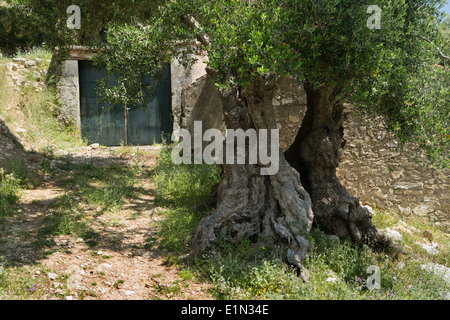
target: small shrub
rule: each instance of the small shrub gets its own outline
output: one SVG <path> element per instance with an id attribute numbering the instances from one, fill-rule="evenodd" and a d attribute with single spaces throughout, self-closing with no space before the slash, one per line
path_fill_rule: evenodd
<path id="1" fill-rule="evenodd" d="M 211 188 L 220 181 L 220 168 L 216 166 L 203 164 L 199 165 L 193 164 L 188 165 L 184 164 L 176 165 L 172 162 L 171 155 L 172 147 L 164 147 L 160 154 L 160 160 L 154 171 L 154 181 L 156 185 L 156 200 L 158 204 L 173 207 L 188 207 L 206 200 L 211 196 Z"/>
<path id="2" fill-rule="evenodd" d="M 178 165 L 173 164 L 171 157 L 171 148 L 166 146 L 160 153 L 160 160 L 153 172 L 153 180 L 156 186 L 156 203 L 161 206 L 165 206 L 171 208 L 165 213 L 166 217 L 161 223 L 161 229 L 160 233 L 161 239 L 160 246 L 172 252 L 184 253 L 188 250 L 190 234 L 200 221 L 211 209 L 211 188 L 220 181 L 220 168 L 216 166 L 212 166 L 204 164 L 197 165 L 193 164 L 189 165 L 182 164 Z"/>
<path id="3" fill-rule="evenodd" d="M 52 209 L 49 215 L 47 215 L 45 220 L 46 226 L 43 231 L 52 235 L 73 235 L 78 237 L 87 238 L 93 234 L 93 230 L 86 221 L 85 216 L 80 211 L 80 209 L 75 200 L 68 195 L 65 195 L 59 199 L 54 209 Z"/>
<path id="4" fill-rule="evenodd" d="M 18 202 L 20 198 L 19 195 L 19 182 L 12 173 L 7 174 L 3 168 L 0 168 L 0 217 L 4 217 L 14 212 L 14 207 Z"/>
<path id="5" fill-rule="evenodd" d="M 12 159 L 7 160 L 4 166 L 5 172 L 9 174 L 13 174 L 18 183 L 22 187 L 27 188 L 32 186 L 32 173 L 27 163 L 23 157 L 17 155 L 10 158 Z"/>

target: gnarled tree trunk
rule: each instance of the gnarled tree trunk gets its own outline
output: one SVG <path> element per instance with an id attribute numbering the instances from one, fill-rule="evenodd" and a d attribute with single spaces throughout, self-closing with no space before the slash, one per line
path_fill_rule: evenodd
<path id="1" fill-rule="evenodd" d="M 332 100 L 332 90 L 306 88 L 308 96 L 308 111 L 295 141 L 286 154 L 279 150 L 279 172 L 270 176 L 260 175 L 261 164 L 253 165 L 224 164 L 222 179 L 218 186 L 217 205 L 215 210 L 201 221 L 193 233 L 191 241 L 193 255 L 209 250 L 220 237 L 235 243 L 247 238 L 264 243 L 281 244 L 286 250 L 288 262 L 295 265 L 303 270 L 302 261 L 308 254 L 308 242 L 305 236 L 310 230 L 314 221 L 327 233 L 344 237 L 348 236 L 357 241 L 378 239 L 378 233 L 372 224 L 370 215 L 366 209 L 360 206 L 358 199 L 348 194 L 336 176 L 336 168 L 341 160 L 343 143 L 342 130 L 342 106 Z M 222 91 L 224 106 L 224 118 L 227 129 L 277 129 L 272 103 L 274 84 L 261 79 L 244 90 L 230 89 Z"/>
<path id="2" fill-rule="evenodd" d="M 286 156 L 289 161 L 301 174 L 303 185 L 311 196 L 315 222 L 325 233 L 337 235 L 341 238 L 349 237 L 356 242 L 368 242 L 375 246 L 386 244 L 387 239 L 380 234 L 372 223 L 370 214 L 367 209 L 361 206 L 359 199 L 349 194 L 336 175 L 336 170 L 341 160 L 345 143 L 343 125 L 343 106 L 333 94 L 332 90 L 326 87 L 316 88 L 305 86 L 307 97 L 307 113 L 293 145 L 286 151 Z"/>

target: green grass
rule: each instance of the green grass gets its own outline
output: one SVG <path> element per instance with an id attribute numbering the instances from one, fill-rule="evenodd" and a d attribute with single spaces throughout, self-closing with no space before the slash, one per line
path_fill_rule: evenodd
<path id="1" fill-rule="evenodd" d="M 286 252 L 279 247 L 269 244 L 261 248 L 246 240 L 238 244 L 232 244 L 222 241 L 212 254 L 206 253 L 202 256 L 193 258 L 189 263 L 180 265 L 182 277 L 195 278 L 212 284 L 211 292 L 216 299 L 334 299 L 342 300 L 367 299 L 450 299 L 450 285 L 438 276 L 423 270 L 420 265 L 430 262 L 448 266 L 450 261 L 448 246 L 448 236 L 428 223 L 410 219 L 406 225 L 410 226 L 411 232 L 401 231 L 402 237 L 400 245 L 406 249 L 404 254 L 397 256 L 384 252 L 376 252 L 366 246 L 359 246 L 349 241 L 341 240 L 339 244 L 331 244 L 326 235 L 318 229 L 310 231 L 311 255 L 303 262 L 311 277 L 306 283 L 293 267 L 288 265 L 285 258 Z M 189 237 L 201 218 L 212 210 L 211 205 L 201 206 L 199 211 L 199 203 L 213 203 L 207 201 L 211 196 L 211 187 L 220 180 L 220 168 L 204 165 L 173 165 L 170 156 L 171 148 L 166 148 L 161 152 L 160 161 L 153 173 L 156 186 L 157 203 L 167 209 L 164 220 L 160 222 L 159 245 L 171 252 L 171 263 L 180 264 L 178 257 L 187 253 L 189 249 Z M 393 228 L 404 224 L 388 212 L 377 210 L 373 222 L 380 229 L 388 227 Z M 429 255 L 415 243 L 424 240 L 424 234 L 433 234 L 433 239 L 443 246 L 437 255 Z M 369 266 L 377 266 L 380 271 L 380 289 L 369 290 L 373 273 L 368 271 Z"/>
<path id="2" fill-rule="evenodd" d="M 135 186 L 137 182 L 137 178 L 141 171 L 140 167 L 127 167 L 112 163 L 101 166 L 96 166 L 89 162 L 74 163 L 63 157 L 48 157 L 42 164 L 42 170 L 53 177 L 61 187 L 70 191 L 58 199 L 56 203 L 49 208 L 49 214 L 47 218 L 47 227 L 44 232 L 56 235 L 70 234 L 84 238 L 92 238 L 93 232 L 89 224 L 89 219 L 84 212 L 90 211 L 99 215 L 120 210 L 128 199 L 139 196 L 141 190 Z"/>
<path id="3" fill-rule="evenodd" d="M 20 198 L 19 191 L 20 193 L 20 182 L 15 178 L 13 173 L 6 173 L 4 169 L 0 167 L 0 219 L 5 217 L 13 213 L 16 206 Z"/>
<path id="4" fill-rule="evenodd" d="M 45 234 L 58 235 L 72 235 L 77 237 L 88 238 L 92 236 L 94 232 L 90 226 L 86 216 L 81 211 L 78 203 L 69 195 L 65 195 L 58 199 L 55 205 L 53 205 L 45 219 L 45 227 L 41 232 Z"/>
<path id="5" fill-rule="evenodd" d="M 19 300 L 42 299 L 47 294 L 52 284 L 46 275 L 48 270 L 40 266 L 12 267 L 5 267 L 0 256 L 0 300 Z M 66 283 L 62 277 L 57 280 L 62 284 Z"/>
<path id="6" fill-rule="evenodd" d="M 188 250 L 188 244 L 190 233 L 202 218 L 207 214 L 210 209 L 209 202 L 211 199 L 211 188 L 220 180 L 220 170 L 217 166 L 201 165 L 175 165 L 171 160 L 171 147 L 166 147 L 161 150 L 159 162 L 153 171 L 153 180 L 156 186 L 156 204 L 168 208 L 165 214 L 166 219 L 162 220 L 161 225 L 160 238 L 161 236 L 160 246 L 173 252 L 184 253 Z"/>
<path id="7" fill-rule="evenodd" d="M 308 270 L 310 277 L 307 282 L 297 275 L 297 271 L 286 263 L 281 249 L 274 247 L 254 248 L 249 241 L 245 241 L 236 247 L 225 243 L 222 248 L 212 257 L 206 255 L 195 259 L 189 267 L 200 279 L 213 283 L 212 293 L 216 299 L 262 299 L 277 300 L 281 299 L 294 300 L 307 300 L 329 299 L 334 300 L 377 299 L 449 299 L 450 285 L 437 276 L 422 270 L 420 265 L 424 261 L 417 261 L 412 257 L 404 258 L 405 266 L 400 268 L 398 262 L 388 255 L 383 253 L 376 253 L 366 246 L 358 247 L 353 243 L 345 241 L 332 249 L 320 249 L 313 245 L 313 252 L 304 264 Z M 367 271 L 369 266 L 376 266 L 380 268 L 380 289 L 370 290 L 368 286 L 372 273 Z M 315 231 L 314 238 L 320 242 L 320 231 Z"/>
<path id="8" fill-rule="evenodd" d="M 5 160 L 3 165 L 4 171 L 5 169 L 6 174 L 13 174 L 19 185 L 23 188 L 32 188 L 36 183 L 36 178 L 29 166 L 27 162 L 22 155 L 15 154 L 10 158 Z"/>
<path id="9" fill-rule="evenodd" d="M 2 61 L 6 61 L 6 58 L 0 58 L 0 75 L 1 73 L 0 80 L 0 105 L 2 106 L 6 106 L 6 103 L 10 93 L 8 89 L 6 78 L 6 67 L 2 62 Z M 5 112 L 4 107 L 0 108 L 0 115 L 4 116 Z"/>
<path id="10" fill-rule="evenodd" d="M 158 205 L 173 208 L 185 208 L 201 204 L 209 199 L 211 195 L 211 188 L 220 181 L 220 170 L 217 166 L 199 165 L 192 164 L 188 165 L 184 164 L 176 165 L 172 163 L 171 156 L 172 148 L 166 147 L 160 151 L 160 161 L 153 171 L 154 175 L 153 180 L 156 186 L 156 201 Z"/>
<path id="11" fill-rule="evenodd" d="M 34 146 L 35 150 L 42 152 L 50 145 L 56 145 L 60 148 L 68 148 L 82 145 L 77 130 L 73 124 L 69 123 L 63 123 L 57 119 L 61 109 L 61 104 L 57 97 L 56 90 L 54 86 L 43 85 L 41 91 L 36 91 L 35 85 L 44 79 L 38 80 L 34 77 L 32 72 L 29 72 L 26 77 L 28 85 L 24 85 L 20 87 L 20 95 L 15 96 L 12 103 L 17 105 L 11 105 L 10 108 L 1 108 L 0 113 L 6 120 L 9 124 L 17 122 L 17 112 L 16 107 L 20 109 L 24 117 L 23 122 L 27 124 L 27 131 L 25 139 Z M 48 70 L 52 54 L 47 48 L 34 48 L 26 53 L 18 51 L 15 57 L 22 57 L 32 60 L 38 58 L 42 59 L 42 63 L 36 67 L 36 71 Z M 11 90 L 8 88 L 6 80 L 7 79 L 5 62 L 13 61 L 12 59 L 3 57 L 0 61 L 0 101 L 1 105 L 5 105 L 11 94 Z"/>
<path id="12" fill-rule="evenodd" d="M 25 58 L 30 60 L 34 60 L 37 58 L 39 58 L 43 60 L 43 64 L 41 64 L 42 68 L 47 67 L 49 62 L 45 60 L 51 60 L 52 58 L 52 52 L 46 48 L 44 47 L 34 47 L 29 50 L 25 52 L 21 50 L 17 50 L 15 57 L 21 58 Z M 38 70 L 40 70 L 38 65 Z"/>

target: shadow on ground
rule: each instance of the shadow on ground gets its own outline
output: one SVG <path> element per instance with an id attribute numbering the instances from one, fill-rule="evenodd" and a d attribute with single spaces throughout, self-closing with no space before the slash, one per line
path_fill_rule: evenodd
<path id="1" fill-rule="evenodd" d="M 67 253 L 74 249 L 83 247 L 87 250 L 106 250 L 131 256 L 144 254 L 150 258 L 160 258 L 166 255 L 163 251 L 148 245 L 147 239 L 155 237 L 157 231 L 150 225 L 159 213 L 154 201 L 154 192 L 151 180 L 151 169 L 156 162 L 156 153 L 130 154 L 111 153 L 102 149 L 95 152 L 71 153 L 62 156 L 25 152 L 21 155 L 26 161 L 29 167 L 38 169 L 29 172 L 30 187 L 21 192 L 21 199 L 14 213 L 0 219 L 0 256 L 5 264 L 12 266 L 20 266 L 38 263 L 56 251 L 63 251 Z"/>

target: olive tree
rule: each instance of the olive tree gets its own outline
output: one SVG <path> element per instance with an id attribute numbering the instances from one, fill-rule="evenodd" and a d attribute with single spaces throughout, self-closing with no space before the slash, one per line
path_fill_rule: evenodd
<path id="1" fill-rule="evenodd" d="M 336 175 L 345 143 L 343 120 L 343 103 L 348 102 L 384 116 L 390 127 L 401 137 L 416 140 L 436 163 L 447 167 L 449 151 L 449 90 L 448 53 L 443 52 L 440 8 L 443 0 L 379 0 L 374 6 L 371 0 L 166 0 L 133 27 L 118 21 L 109 30 L 100 59 L 108 64 L 110 72 L 121 71 L 126 79 L 135 79 L 131 94 L 139 93 L 145 74 L 157 75 L 162 64 L 178 58 L 187 66 L 194 61 L 189 56 L 191 40 L 196 39 L 208 55 L 207 72 L 215 82 L 221 95 L 226 129 L 277 129 L 272 102 L 277 81 L 285 77 L 296 79 L 305 89 L 307 97 L 307 112 L 292 145 L 286 150 L 269 150 L 279 153 L 279 171 L 273 175 L 262 175 L 260 170 L 265 164 L 222 164 L 222 179 L 217 188 L 217 205 L 199 224 L 191 236 L 192 254 L 208 251 L 221 238 L 236 243 L 249 238 L 255 242 L 280 244 L 284 248 L 289 262 L 302 268 L 302 261 L 308 254 L 308 234 L 314 223 L 326 233 L 381 247 L 388 246 L 388 241 L 373 225 L 369 211 L 361 205 L 358 198 L 348 193 Z M 123 0 L 133 6 L 144 2 Z"/>

